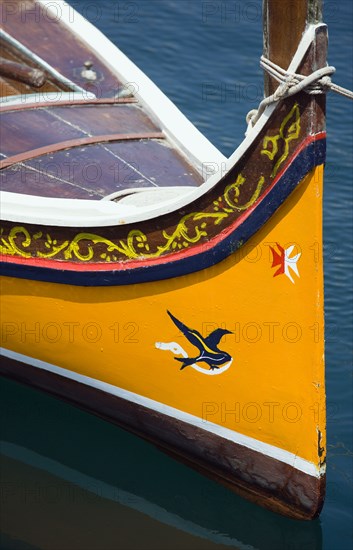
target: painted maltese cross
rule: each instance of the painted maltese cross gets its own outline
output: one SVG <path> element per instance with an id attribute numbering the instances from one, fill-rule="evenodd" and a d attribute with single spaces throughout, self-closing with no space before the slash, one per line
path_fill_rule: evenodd
<path id="1" fill-rule="evenodd" d="M 295 283 L 290 270 L 292 270 L 299 278 L 300 276 L 298 270 L 297 263 L 301 256 L 301 253 L 291 256 L 295 245 L 292 245 L 285 249 L 280 245 L 276 242 L 277 250 L 270 246 L 273 258 L 271 267 L 278 267 L 277 271 L 274 273 L 274 277 L 283 274 L 287 276 L 292 283 Z"/>

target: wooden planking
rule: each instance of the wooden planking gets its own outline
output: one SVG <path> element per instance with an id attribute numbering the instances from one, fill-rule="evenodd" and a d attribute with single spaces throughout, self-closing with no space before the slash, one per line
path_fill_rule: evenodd
<path id="1" fill-rule="evenodd" d="M 99 59 L 97 55 L 78 38 L 70 32 L 68 28 L 60 22 L 60 16 L 51 15 L 45 8 L 32 0 L 16 0 L 11 2 L 11 10 L 7 9 L 8 2 L 1 2 L 3 9 L 8 11 L 3 18 L 3 26 L 4 30 L 22 43 L 28 48 L 51 65 L 63 75 L 85 89 L 94 93 L 99 97 L 112 97 L 122 89 L 123 85 L 112 71 Z M 93 64 L 93 69 L 98 73 L 96 82 L 90 82 L 80 75 L 83 65 L 89 59 Z"/>
<path id="2" fill-rule="evenodd" d="M 160 132 L 144 134 L 143 133 L 127 134 L 107 134 L 96 136 L 87 136 L 64 141 L 38 148 L 29 150 L 19 154 L 0 160 L 0 170 L 11 166 L 15 164 L 25 162 L 48 154 L 52 155 L 59 151 L 68 151 L 66 150 L 88 145 L 108 143 L 118 141 L 134 141 L 144 139 L 164 139 L 164 134 Z"/>
<path id="3" fill-rule="evenodd" d="M 125 188 L 138 187 L 186 185 L 200 185 L 204 180 L 179 151 L 172 148 L 172 144 L 145 140 L 137 143 L 118 143 L 80 147 L 42 156 L 4 169 L 1 176 L 3 189 L 46 196 L 68 196 L 76 198 L 97 198 Z M 2 130 L 3 134 L 2 149 L 4 156 L 19 155 L 27 151 L 66 141 L 100 135 L 124 133 L 129 134 L 139 133 L 155 135 L 162 130 L 143 110 L 142 105 L 129 105 L 53 106 L 36 109 L 7 110 L 3 114 Z M 113 97 L 121 87 L 119 80 L 94 53 L 55 18 L 49 17 L 44 8 L 32 0 L 14 1 L 4 22 L 5 31 L 12 35 L 62 74 L 77 84 L 101 97 Z M 93 62 L 93 69 L 97 72 L 98 80 L 91 86 L 80 74 L 84 62 L 88 59 Z M 88 176 L 87 167 L 100 174 L 96 178 Z M 17 60 L 16 53 L 10 52 L 7 57 Z"/>
<path id="4" fill-rule="evenodd" d="M 144 140 L 131 142 L 118 142 L 110 144 L 100 144 L 70 149 L 41 157 L 0 170 L 1 190 L 51 197 L 98 199 L 120 190 L 139 187 L 169 186 L 184 185 L 199 185 L 203 182 L 201 176 L 174 150 L 164 144 L 164 140 Z"/>
<path id="5" fill-rule="evenodd" d="M 53 144 L 66 140 L 77 138 L 85 136 L 84 132 L 61 122 L 56 119 L 44 110 L 40 110 L 36 111 L 32 110 L 27 112 L 10 112 L 2 114 L 1 119 L 1 151 L 4 155 L 9 156 L 17 154 L 46 145 Z"/>
<path id="6" fill-rule="evenodd" d="M 64 141 L 102 134 L 123 133 L 121 134 L 159 132 L 160 130 L 142 111 L 134 105 L 123 105 L 112 106 L 84 106 L 45 108 L 16 111 L 8 111 L 1 114 L 1 152 L 7 156 L 19 154 L 38 148 L 56 144 Z"/>
<path id="7" fill-rule="evenodd" d="M 168 145 L 166 139 L 162 142 L 155 140 L 153 141 L 143 141 L 137 144 L 128 142 L 107 144 L 107 149 L 116 155 L 122 156 L 124 160 L 139 170 L 148 178 L 158 186 L 197 186 L 203 184 L 203 178 L 182 155 Z"/>
<path id="8" fill-rule="evenodd" d="M 128 187 L 150 186 L 150 182 L 139 174 L 125 162 L 114 156 L 106 149 L 106 145 L 92 145 L 59 152 L 28 161 L 21 165 L 20 174 L 23 185 L 18 186 L 17 181 L 19 174 L 19 164 L 0 172 L 3 182 L 3 190 L 14 191 L 34 195 L 79 198 L 101 198 L 119 189 L 124 189 Z M 72 185 L 63 185 L 63 182 L 68 182 Z M 82 196 L 82 190 L 85 192 L 86 196 Z"/>
<path id="9" fill-rule="evenodd" d="M 162 131 L 160 127 L 153 123 L 137 104 L 123 105 L 76 106 L 68 107 L 54 107 L 47 110 L 54 116 L 68 121 L 68 124 L 78 127 L 88 135 L 97 135 L 111 132 L 132 133 L 143 132 L 141 133 Z"/>
<path id="10" fill-rule="evenodd" d="M 52 161 L 45 163 L 39 161 L 36 163 L 30 163 L 18 164 L 10 168 L 0 171 L 0 186 L 1 190 L 16 193 L 24 193 L 29 195 L 44 196 L 52 198 L 98 199 L 103 198 L 104 194 L 101 192 L 93 191 L 89 192 L 78 184 L 72 176 L 70 180 L 66 180 L 61 177 L 62 169 Z"/>

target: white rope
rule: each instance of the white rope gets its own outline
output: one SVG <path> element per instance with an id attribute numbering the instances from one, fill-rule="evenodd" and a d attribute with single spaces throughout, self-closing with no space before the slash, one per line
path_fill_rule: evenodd
<path id="1" fill-rule="evenodd" d="M 260 64 L 264 70 L 280 84 L 273 94 L 263 99 L 258 108 L 249 112 L 246 118 L 248 125 L 248 131 L 254 126 L 268 105 L 277 102 L 282 99 L 289 97 L 302 91 L 312 95 L 326 93 L 331 90 L 353 100 L 353 92 L 335 84 L 331 80 L 330 76 L 336 71 L 335 67 L 331 66 L 324 67 L 315 71 L 307 76 L 288 72 L 262 55 Z"/>
<path id="2" fill-rule="evenodd" d="M 350 99 L 353 99 L 353 92 L 336 84 L 331 82 L 330 86 L 330 90 L 335 92 L 341 95 Z"/>

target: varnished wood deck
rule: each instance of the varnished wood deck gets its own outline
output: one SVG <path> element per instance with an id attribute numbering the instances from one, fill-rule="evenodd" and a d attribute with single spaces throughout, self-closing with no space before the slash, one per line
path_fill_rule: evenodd
<path id="1" fill-rule="evenodd" d="M 2 190 L 33 195 L 86 199 L 100 199 L 119 190 L 140 187 L 171 186 L 193 186 L 202 184 L 202 178 L 196 169 L 168 138 L 168 134 L 148 113 L 144 105 L 133 97 L 120 100 L 119 96 L 123 88 L 120 80 L 104 62 L 66 27 L 58 18 L 49 17 L 41 5 L 31 0 L 11 2 L 11 10 L 8 2 L 1 0 L 2 26 L 5 32 L 24 46 L 19 49 L 14 42 L 6 40 L 6 35 L 0 39 L 1 57 L 24 65 L 44 69 L 47 79 L 43 86 L 37 88 L 4 75 L 0 76 L 0 92 L 3 97 L 42 92 L 57 92 L 57 101 L 36 102 L 32 104 L 5 105 L 1 109 L 1 127 L 0 178 Z M 75 88 L 79 87 L 95 94 L 100 101 L 84 104 L 67 101 L 59 105 L 61 93 Z M 91 61 L 98 78 L 91 82 L 81 75 L 86 60 Z M 42 59 L 63 77 L 57 78 L 31 56 L 31 52 Z"/>

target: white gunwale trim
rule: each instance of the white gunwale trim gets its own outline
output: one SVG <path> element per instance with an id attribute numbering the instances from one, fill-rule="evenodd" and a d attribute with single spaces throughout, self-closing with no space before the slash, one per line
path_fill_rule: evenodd
<path id="1" fill-rule="evenodd" d="M 114 203 L 115 213 L 111 210 L 106 217 L 101 216 L 93 221 L 92 216 L 95 206 L 99 201 L 91 200 L 84 203 L 91 203 L 86 217 L 84 207 L 80 208 L 79 203 L 85 202 L 77 199 L 58 199 L 0 192 L 1 216 L 3 220 L 38 224 L 42 223 L 51 226 L 81 227 L 98 226 L 113 226 L 131 224 L 159 217 L 185 207 L 205 194 L 216 185 L 223 176 L 238 162 L 255 140 L 276 108 L 277 104 L 271 104 L 264 112 L 254 127 L 248 133 L 243 141 L 226 162 L 217 166 L 225 166 L 199 187 L 195 187 L 193 192 L 186 195 L 182 192 L 179 198 L 146 208 L 135 208 L 122 210 L 122 205 Z M 98 48 L 101 54 L 105 53 L 111 59 L 117 56 L 116 62 L 120 60 L 122 66 L 137 72 L 135 82 L 138 76 L 142 79 L 141 90 L 145 89 L 143 100 L 148 103 L 152 102 L 152 107 L 158 112 L 164 112 L 166 125 L 170 131 L 173 118 L 177 113 L 193 126 L 153 83 L 117 48 L 99 31 L 74 11 L 76 22 L 70 24 L 69 11 L 70 7 L 61 0 L 50 1 L 46 0 L 39 0 L 44 6 L 48 1 L 48 9 L 52 3 L 58 3 L 63 8 L 63 20 L 79 34 L 85 30 L 92 40 L 91 44 L 99 39 L 103 44 L 102 48 Z M 321 23 L 316 25 L 309 25 L 288 68 L 291 73 L 296 71 L 315 37 L 316 30 L 327 26 Z M 79 218 L 73 210 L 71 216 L 67 214 L 65 204 L 71 205 L 69 201 L 74 201 L 80 213 Z M 13 208 L 16 201 L 23 204 L 21 197 L 25 197 L 26 210 Z M 158 101 L 156 106 L 151 95 L 157 94 Z M 182 132 L 189 133 L 185 129 L 185 125 L 181 124 Z M 9 202 L 9 195 L 13 195 L 14 199 Z M 60 209 L 55 205 L 60 200 Z M 56 216 L 47 213 L 56 211 Z M 208 161 L 213 156 L 207 156 Z M 176 123 L 179 127 L 180 120 Z"/>
<path id="2" fill-rule="evenodd" d="M 319 478 L 325 471 L 325 465 L 319 469 L 315 464 L 288 451 L 253 438 L 208 421 L 170 406 L 107 383 L 43 361 L 38 359 L 21 354 L 5 348 L 0 348 L 0 354 L 6 357 L 55 374 L 63 377 L 97 389 L 109 394 L 113 395 L 167 416 L 197 427 L 224 439 L 228 440 L 269 457 L 289 465 L 295 469 L 314 477 Z"/>
<path id="3" fill-rule="evenodd" d="M 112 226 L 125 224 L 124 220 L 130 216 L 140 217 L 147 207 L 143 205 L 143 200 L 151 201 L 152 195 L 158 195 L 158 189 L 163 196 L 163 189 L 176 189 L 177 193 L 179 188 L 150 188 L 141 190 L 138 194 L 142 199 L 142 205 L 124 204 L 124 200 L 118 203 L 107 200 L 82 200 L 57 198 L 49 205 L 46 197 L 17 194 L 4 191 L 0 191 L 0 206 L 1 218 L 18 223 L 43 224 L 50 226 L 62 226 L 67 227 L 72 225 L 76 227 L 99 226 Z M 160 209 L 164 207 L 171 209 L 176 199 L 172 197 L 148 206 L 148 210 L 152 217 L 157 216 Z M 187 192 L 183 187 L 185 197 L 191 194 L 190 187 Z M 75 224 L 71 223 L 74 218 Z"/>

